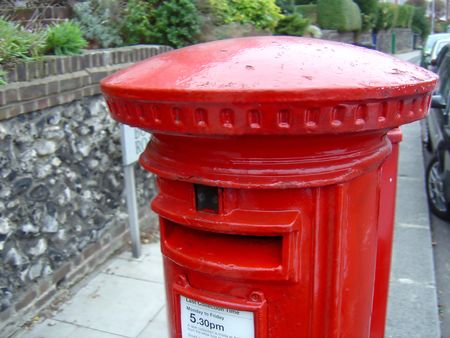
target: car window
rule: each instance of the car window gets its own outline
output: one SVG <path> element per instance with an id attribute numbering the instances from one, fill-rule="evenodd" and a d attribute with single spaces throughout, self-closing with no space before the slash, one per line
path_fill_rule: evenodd
<path id="1" fill-rule="evenodd" d="M 435 42 L 440 39 L 449 37 L 450 39 L 450 34 L 445 34 L 439 33 L 441 34 L 435 34 L 429 35 L 426 41 L 424 49 L 425 52 L 431 52 L 431 50 Z"/>
<path id="2" fill-rule="evenodd" d="M 449 49 L 450 45 L 448 43 L 443 46 L 443 47 L 440 51 L 436 59 L 436 69 L 439 68 L 442 62 L 446 56 L 449 51 Z"/>
<path id="3" fill-rule="evenodd" d="M 438 54 L 444 46 L 450 42 L 450 40 L 449 39 L 445 39 L 443 40 L 438 40 L 433 47 L 432 54 L 433 58 L 436 58 Z"/>
<path id="4" fill-rule="evenodd" d="M 425 44 L 424 49 L 426 51 L 430 51 L 433 45 L 436 40 L 436 37 L 430 35 L 427 39 Z"/>
<path id="5" fill-rule="evenodd" d="M 450 76 L 450 52 L 448 53 L 447 53 L 440 67 L 438 72 L 439 78 L 439 93 L 443 98 L 447 99 L 450 89 L 450 80 L 449 82 Z"/>

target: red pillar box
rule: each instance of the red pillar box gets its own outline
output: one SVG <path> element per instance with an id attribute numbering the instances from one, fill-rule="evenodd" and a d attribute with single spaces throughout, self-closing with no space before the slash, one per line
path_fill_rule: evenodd
<path id="1" fill-rule="evenodd" d="M 384 336 L 388 295 L 391 258 L 393 239 L 396 197 L 397 176 L 399 149 L 399 144 L 403 138 L 399 128 L 395 128 L 388 133 L 388 137 L 392 145 L 392 149 L 390 154 L 386 159 L 380 169 L 380 179 L 381 183 L 380 190 L 380 201 L 378 221 L 378 240 L 376 269 L 375 284 L 371 325 L 371 338 L 383 338 Z"/>
<path id="2" fill-rule="evenodd" d="M 383 332 L 388 280 L 397 158 L 387 134 L 392 128 L 425 117 L 436 77 L 426 70 L 374 51 L 326 41 L 286 37 L 258 37 L 213 42 L 177 50 L 151 58 L 104 80 L 102 88 L 114 118 L 121 122 L 152 132 L 153 136 L 140 161 L 146 169 L 156 174 L 159 192 L 151 206 L 160 215 L 161 237 L 171 337 L 282 338 L 381 337 Z"/>

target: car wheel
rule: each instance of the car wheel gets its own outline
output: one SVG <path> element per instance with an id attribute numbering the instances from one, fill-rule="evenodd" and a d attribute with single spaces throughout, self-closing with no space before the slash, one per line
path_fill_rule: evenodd
<path id="1" fill-rule="evenodd" d="M 430 162 L 427 168 L 426 173 L 426 189 L 428 201 L 431 211 L 437 216 L 441 218 L 446 220 L 450 220 L 450 203 L 446 200 L 444 190 L 444 183 L 443 176 L 440 164 L 436 157 L 433 157 Z"/>

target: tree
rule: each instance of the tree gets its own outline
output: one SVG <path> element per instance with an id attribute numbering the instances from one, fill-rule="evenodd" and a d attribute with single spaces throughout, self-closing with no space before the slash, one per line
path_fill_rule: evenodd
<path id="1" fill-rule="evenodd" d="M 377 10 L 378 0 L 354 0 L 354 1 L 359 7 L 362 13 L 370 14 L 371 13 L 376 13 Z"/>
<path id="2" fill-rule="evenodd" d="M 430 33 L 431 29 L 429 20 L 425 17 L 426 11 L 427 10 L 423 7 L 416 7 L 413 18 L 412 25 L 411 29 L 412 29 L 414 33 L 419 34 L 424 40 Z"/>
<path id="3" fill-rule="evenodd" d="M 446 13 L 446 3 L 442 0 L 435 0 L 435 12 L 436 18 L 438 18 L 445 15 Z M 405 4 L 411 5 L 416 7 L 425 8 L 425 12 L 431 4 L 431 3 L 426 0 L 407 0 Z"/>
<path id="4" fill-rule="evenodd" d="M 413 17 L 411 29 L 412 29 L 414 33 L 418 34 L 424 39 L 429 35 L 431 30 L 431 26 L 429 20 L 426 16 L 426 14 L 428 3 L 426 0 L 409 0 L 405 3 L 415 6 L 415 9 Z"/>
<path id="5" fill-rule="evenodd" d="M 365 31 L 369 30 L 374 27 L 376 21 L 377 15 L 378 0 L 354 0 L 354 1 L 358 6 L 360 9 L 362 17 L 362 30 Z"/>
<path id="6" fill-rule="evenodd" d="M 435 0 L 435 14 L 436 18 L 441 18 L 441 17 L 446 15 L 446 7 L 444 1 L 440 0 Z"/>

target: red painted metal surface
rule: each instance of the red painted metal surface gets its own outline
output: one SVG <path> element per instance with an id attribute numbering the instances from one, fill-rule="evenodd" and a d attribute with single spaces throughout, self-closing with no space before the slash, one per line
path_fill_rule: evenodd
<path id="1" fill-rule="evenodd" d="M 156 174 L 159 192 L 151 206 L 160 215 L 161 236 L 171 337 L 182 337 L 181 299 L 185 297 L 217 307 L 253 312 L 255 338 L 324 337 L 383 337 L 391 249 L 398 142 L 387 134 L 392 128 L 425 117 L 436 76 L 415 66 L 376 52 L 337 43 L 299 38 L 277 37 L 258 37 L 214 42 L 185 48 L 154 57 L 108 78 L 102 82 L 102 88 L 113 116 L 117 120 L 152 132 L 153 136 L 140 161 L 144 168 Z"/>
<path id="2" fill-rule="evenodd" d="M 381 167 L 380 172 L 381 177 L 380 194 L 380 204 L 378 226 L 378 242 L 376 271 L 375 286 L 371 324 L 371 338 L 382 338 L 384 337 L 388 296 L 390 271 L 393 239 L 395 215 L 397 176 L 399 149 L 399 144 L 402 139 L 401 129 L 397 128 L 392 130 L 388 133 L 388 137 L 392 145 L 392 151 Z"/>

